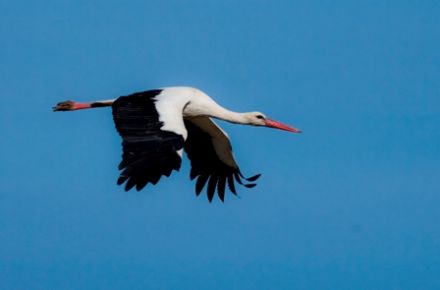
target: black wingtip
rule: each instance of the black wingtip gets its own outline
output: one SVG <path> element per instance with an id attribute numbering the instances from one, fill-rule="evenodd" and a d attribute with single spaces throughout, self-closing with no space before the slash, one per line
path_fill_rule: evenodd
<path id="1" fill-rule="evenodd" d="M 215 194 L 216 187 L 218 178 L 214 175 L 212 175 L 209 180 L 208 185 L 207 191 L 209 203 L 210 202 L 212 201 Z"/>
<path id="2" fill-rule="evenodd" d="M 143 181 L 137 183 L 136 185 L 136 189 L 137 191 L 141 191 L 148 183 L 148 181 L 147 180 L 143 180 Z"/>
<path id="3" fill-rule="evenodd" d="M 130 178 L 126 183 L 125 187 L 125 191 L 128 191 L 132 189 L 136 184 L 135 180 L 132 178 Z"/>
<path id="4" fill-rule="evenodd" d="M 125 168 L 126 166 L 125 162 L 123 161 L 122 160 L 118 166 L 118 170 L 121 170 Z"/>
<path id="5" fill-rule="evenodd" d="M 218 194 L 219 198 L 223 203 L 224 201 L 225 193 L 226 177 L 219 177 L 218 183 L 217 186 Z"/>
<path id="6" fill-rule="evenodd" d="M 196 196 L 199 196 L 209 177 L 208 175 L 199 176 L 196 182 Z"/>
<path id="7" fill-rule="evenodd" d="M 237 182 L 241 185 L 243 185 L 243 183 L 240 177 L 244 176 L 239 172 L 238 173 L 234 173 L 234 177 Z"/>
<path id="8" fill-rule="evenodd" d="M 122 175 L 118 178 L 117 183 L 118 187 L 119 186 L 123 184 L 128 178 L 128 177 Z"/>
<path id="9" fill-rule="evenodd" d="M 248 178 L 244 178 L 248 181 L 253 182 L 257 180 L 257 179 L 261 177 L 261 174 L 257 174 L 253 176 Z"/>
<path id="10" fill-rule="evenodd" d="M 235 187 L 234 180 L 232 174 L 230 174 L 230 176 L 229 174 L 227 178 L 228 184 L 228 186 L 230 190 L 233 194 L 237 196 L 237 193 Z"/>
<path id="11" fill-rule="evenodd" d="M 207 174 L 201 175 L 197 172 L 199 175 L 196 176 L 194 171 L 190 173 L 190 178 L 196 178 L 196 182 L 195 191 L 198 197 L 206 186 L 207 200 L 211 203 L 214 199 L 216 192 L 220 200 L 223 204 L 225 202 L 226 184 L 230 192 L 237 197 L 239 197 L 237 193 L 236 187 L 236 183 L 247 188 L 254 188 L 257 184 L 254 182 L 261 177 L 261 174 L 257 174 L 246 179 L 238 169 L 225 175 L 219 174 Z"/>
<path id="12" fill-rule="evenodd" d="M 197 176 L 197 174 L 194 169 L 191 169 L 190 174 L 190 180 L 194 180 Z"/>

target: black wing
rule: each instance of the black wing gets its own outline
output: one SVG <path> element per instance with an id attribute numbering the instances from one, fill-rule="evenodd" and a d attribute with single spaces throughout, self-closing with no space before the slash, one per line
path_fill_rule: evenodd
<path id="1" fill-rule="evenodd" d="M 240 184 L 250 188 L 255 186 L 255 183 L 243 183 L 241 178 L 244 178 L 239 169 L 232 155 L 232 149 L 228 138 L 222 130 L 208 117 L 200 117 L 184 120 L 188 133 L 184 148 L 191 162 L 191 171 L 190 175 L 191 181 L 197 177 L 196 188 L 196 194 L 199 195 L 208 182 L 207 191 L 208 199 L 211 203 L 216 190 L 221 201 L 224 201 L 226 182 L 232 194 L 237 195 L 234 180 Z M 259 174 L 246 179 L 247 181 L 254 182 L 261 176 Z"/>
<path id="2" fill-rule="evenodd" d="M 160 128 L 164 125 L 159 119 L 159 115 L 156 109 L 154 97 L 160 94 L 161 90 L 152 90 L 118 98 L 112 105 L 114 122 L 117 130 L 123 139 L 122 145 L 123 149 L 122 160 L 118 167 L 122 172 L 117 182 L 120 185 L 126 182 L 125 188 L 126 192 L 136 186 L 136 190 L 140 190 L 150 182 L 154 185 L 158 182 L 162 175 L 169 176 L 173 170 L 179 170 L 181 165 L 181 157 L 177 151 L 183 148 L 184 140 L 183 136 L 169 131 L 162 131 Z"/>

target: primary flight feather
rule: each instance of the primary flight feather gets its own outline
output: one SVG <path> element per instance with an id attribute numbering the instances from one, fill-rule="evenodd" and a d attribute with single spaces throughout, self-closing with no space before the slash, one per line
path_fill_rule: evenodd
<path id="1" fill-rule="evenodd" d="M 163 175 L 169 177 L 173 170 L 179 171 L 181 164 L 183 151 L 185 151 L 191 163 L 191 169 L 190 176 L 191 180 L 196 179 L 196 194 L 199 195 L 205 187 L 210 203 L 216 192 L 221 201 L 225 200 L 226 184 L 233 195 L 237 194 L 235 183 L 250 188 L 255 186 L 255 181 L 259 178 L 260 174 L 247 178 L 243 176 L 234 158 L 230 141 L 227 135 L 211 118 L 219 119 L 234 123 L 275 128 L 299 134 L 300 130 L 267 118 L 264 114 L 257 112 L 239 113 L 228 110 L 220 106 L 207 95 L 198 89 L 187 87 L 168 87 L 140 92 L 110 100 L 83 103 L 72 101 L 59 102 L 52 110 L 57 111 L 73 111 L 77 110 L 111 106 L 115 126 L 122 138 L 122 160 L 119 165 L 120 175 L 117 181 L 118 185 L 125 184 L 125 191 L 135 188 L 139 191 L 149 183 L 156 184 Z"/>

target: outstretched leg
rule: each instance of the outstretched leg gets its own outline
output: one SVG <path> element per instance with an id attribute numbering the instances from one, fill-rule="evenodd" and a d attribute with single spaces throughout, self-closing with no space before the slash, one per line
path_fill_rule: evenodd
<path id="1" fill-rule="evenodd" d="M 53 107 L 52 108 L 54 112 L 59 111 L 71 111 L 84 109 L 95 108 L 110 106 L 113 104 L 114 100 L 109 100 L 92 102 L 88 103 L 82 103 L 69 100 L 67 101 L 60 102 Z"/>

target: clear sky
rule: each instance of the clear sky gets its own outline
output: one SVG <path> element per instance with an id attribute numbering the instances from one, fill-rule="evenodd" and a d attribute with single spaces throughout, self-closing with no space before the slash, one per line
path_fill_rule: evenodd
<path id="1" fill-rule="evenodd" d="M 440 19 L 440 1 L 209 1 L 205 0 L 91 1 L 29 1 L 17 0 L 0 2 L 0 88 L 2 104 L 0 108 L 0 288 L 11 289 L 440 289 Z M 51 113 L 51 106 L 64 99 L 88 100 L 107 99 L 147 89 L 184 84 L 201 88 L 224 106 L 237 111 L 258 111 L 304 130 L 302 136 L 261 128 L 222 124 L 231 137 L 238 162 L 246 175 L 263 173 L 258 186 L 253 190 L 240 189 L 240 198 L 227 195 L 225 203 L 208 203 L 206 195 L 196 198 L 187 160 L 180 172 L 143 191 L 125 193 L 116 183 L 121 151 L 109 108 L 69 113 Z"/>

